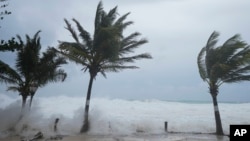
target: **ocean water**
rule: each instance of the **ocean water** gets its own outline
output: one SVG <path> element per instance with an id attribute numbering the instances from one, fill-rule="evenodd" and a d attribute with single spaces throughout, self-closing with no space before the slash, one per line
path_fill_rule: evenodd
<path id="1" fill-rule="evenodd" d="M 165 134 L 164 122 L 168 122 L 168 131 L 173 132 L 182 132 L 211 133 L 215 132 L 215 122 L 212 103 L 198 103 L 178 102 L 174 102 L 155 100 L 146 100 L 142 101 L 117 99 L 99 98 L 92 98 L 90 104 L 90 129 L 89 134 L 112 135 L 112 134 L 123 135 L 128 135 L 137 133 L 154 134 Z M 20 107 L 21 103 L 20 98 L 12 98 L 6 95 L 0 94 L 0 137 L 4 137 L 14 133 L 20 135 L 24 135 L 34 134 L 34 132 L 41 131 L 46 134 L 53 134 L 54 120 L 59 117 L 58 128 L 58 132 L 61 134 L 78 134 L 83 120 L 83 114 L 85 101 L 85 97 L 74 97 L 64 96 L 41 98 L 35 97 L 31 111 L 27 113 L 21 121 L 17 122 L 20 115 Z M 250 103 L 219 103 L 219 107 L 223 126 L 225 134 L 229 134 L 229 124 L 250 124 Z"/>

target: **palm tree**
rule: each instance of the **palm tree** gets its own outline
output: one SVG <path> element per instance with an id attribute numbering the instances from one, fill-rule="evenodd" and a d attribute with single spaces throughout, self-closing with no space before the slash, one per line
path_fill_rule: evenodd
<path id="1" fill-rule="evenodd" d="M 83 125 L 80 132 L 82 133 L 88 131 L 89 127 L 88 115 L 90 102 L 91 92 L 93 81 L 99 72 L 106 78 L 106 72 L 117 72 L 124 69 L 132 69 L 139 68 L 135 66 L 125 65 L 125 63 L 131 63 L 138 59 L 151 58 L 150 54 L 145 53 L 137 55 L 129 56 L 125 56 L 126 54 L 134 52 L 134 49 L 138 48 L 141 45 L 147 43 L 146 39 L 135 40 L 141 34 L 137 32 L 133 33 L 126 37 L 123 36 L 123 31 L 127 26 L 132 24 L 133 22 L 130 21 L 126 22 L 124 21 L 130 13 L 128 13 L 122 16 L 116 20 L 117 12 L 117 7 L 113 8 L 107 14 L 103 9 L 102 2 L 99 2 L 97 8 L 94 26 L 95 28 L 93 38 L 91 38 L 90 34 L 84 29 L 76 19 L 73 19 L 77 27 L 79 32 L 79 37 L 69 22 L 65 18 L 65 21 L 67 28 L 76 42 L 60 42 L 59 47 L 59 52 L 68 58 L 69 60 L 74 62 L 83 66 L 84 71 L 89 71 L 90 77 L 86 98 L 84 118 Z M 82 42 L 79 40 L 82 39 Z"/>
<path id="2" fill-rule="evenodd" d="M 63 81 L 65 80 L 67 75 L 64 71 L 63 69 L 58 69 L 62 64 L 66 64 L 67 63 L 65 59 L 62 57 L 58 57 L 56 51 L 52 48 L 48 48 L 46 52 L 44 52 L 42 57 L 40 58 L 35 67 L 36 69 L 35 75 L 35 79 L 31 82 L 30 87 L 30 101 L 29 108 L 31 108 L 32 101 L 38 87 L 42 87 L 46 85 L 51 82 L 56 82 Z"/>
<path id="3" fill-rule="evenodd" d="M 216 124 L 216 133 L 219 135 L 224 135 L 217 101 L 217 96 L 219 92 L 219 87 L 224 83 L 232 83 L 244 81 L 250 81 L 250 46 L 241 40 L 239 35 L 235 35 L 227 40 L 223 45 L 217 47 L 215 46 L 218 41 L 219 32 L 213 32 L 209 38 L 205 47 L 202 48 L 199 54 L 197 59 L 200 76 L 203 80 L 203 81 L 207 82 L 209 86 L 209 90 L 212 97 Z"/>
<path id="4" fill-rule="evenodd" d="M 6 64 L 2 61 L 0 61 L 0 82 L 4 82 L 13 85 L 8 87 L 8 90 L 17 91 L 22 97 L 22 110 L 25 108 L 27 97 L 31 95 L 31 101 L 34 95 L 35 91 L 31 92 L 31 87 L 34 87 L 34 83 L 36 88 L 41 87 L 45 85 L 49 82 L 53 82 L 62 81 L 66 78 L 66 74 L 63 69 L 58 69 L 61 65 L 66 63 L 65 59 L 57 56 L 55 51 L 51 48 L 48 48 L 41 58 L 40 55 L 40 51 L 41 47 L 40 42 L 40 38 L 38 35 L 40 31 L 38 31 L 32 39 L 26 34 L 26 44 L 23 44 L 22 48 L 17 51 L 16 69 L 11 68 L 8 64 Z M 22 45 L 23 42 L 20 36 L 17 36 Z M 30 107 L 31 103 L 30 101 Z"/>

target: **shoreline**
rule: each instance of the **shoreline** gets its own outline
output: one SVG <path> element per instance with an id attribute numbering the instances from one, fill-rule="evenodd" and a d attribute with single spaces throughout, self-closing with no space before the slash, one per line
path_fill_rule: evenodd
<path id="1" fill-rule="evenodd" d="M 58 140 L 63 141 L 82 141 L 84 138 L 84 141 L 229 141 L 229 136 L 227 135 L 220 136 L 216 135 L 213 133 L 191 133 L 173 132 L 169 132 L 165 134 L 153 134 L 137 133 L 128 135 L 114 134 L 82 134 L 70 135 L 60 136 L 63 137 L 58 139 L 44 136 L 43 138 L 35 140 L 33 141 L 54 141 Z M 8 136 L 10 137 L 0 138 L 0 141 L 21 141 L 22 136 Z"/>

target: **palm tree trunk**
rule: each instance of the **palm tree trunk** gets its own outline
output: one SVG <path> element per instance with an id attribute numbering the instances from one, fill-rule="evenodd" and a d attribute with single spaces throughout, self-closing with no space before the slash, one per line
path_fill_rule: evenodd
<path id="1" fill-rule="evenodd" d="M 17 122 L 18 123 L 19 123 L 20 119 L 21 121 L 25 113 L 25 108 L 27 97 L 26 95 L 21 95 L 22 97 L 22 104 L 21 113 L 19 118 Z"/>
<path id="2" fill-rule="evenodd" d="M 29 110 L 31 110 L 31 107 L 33 99 L 34 94 L 31 94 L 29 106 Z"/>
<path id="3" fill-rule="evenodd" d="M 28 96 L 22 95 L 22 113 L 25 108 L 27 97 Z"/>
<path id="4" fill-rule="evenodd" d="M 89 128 L 89 123 L 88 119 L 89 107 L 91 95 L 91 91 L 93 82 L 95 75 L 91 75 L 90 73 L 90 78 L 88 88 L 86 100 L 85 106 L 84 119 L 82 127 L 80 131 L 80 133 L 87 132 Z"/>
<path id="5" fill-rule="evenodd" d="M 221 121 L 219 110 L 217 100 L 217 96 L 214 96 L 212 95 L 213 100 L 214 112 L 216 124 L 216 134 L 219 135 L 224 135 Z"/>
<path id="6" fill-rule="evenodd" d="M 15 129 L 16 125 L 23 119 L 25 112 L 25 108 L 27 97 L 26 95 L 20 94 L 22 97 L 22 105 L 20 117 L 18 119 L 13 125 L 14 126 L 10 127 L 10 130 Z"/>

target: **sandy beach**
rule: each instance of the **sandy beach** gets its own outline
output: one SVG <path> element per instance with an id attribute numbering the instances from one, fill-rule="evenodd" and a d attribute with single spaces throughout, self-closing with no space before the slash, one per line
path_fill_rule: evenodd
<path id="1" fill-rule="evenodd" d="M 147 134 L 143 134 L 123 135 L 91 135 L 87 134 L 77 135 L 73 135 L 65 136 L 61 139 L 57 139 L 57 140 L 64 141 L 109 141 L 229 141 L 229 137 L 225 136 L 218 136 L 210 134 L 197 134 L 173 133 L 169 133 L 167 134 L 150 134 L 152 135 Z M 12 137 L 8 137 L 0 139 L 0 141 L 21 141 L 21 137 L 19 136 L 14 136 Z M 44 137 L 44 138 L 36 140 L 37 141 L 56 141 L 56 139 L 51 139 L 48 137 Z"/>

